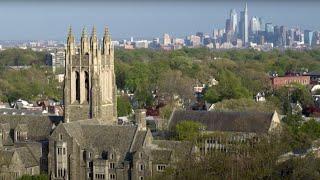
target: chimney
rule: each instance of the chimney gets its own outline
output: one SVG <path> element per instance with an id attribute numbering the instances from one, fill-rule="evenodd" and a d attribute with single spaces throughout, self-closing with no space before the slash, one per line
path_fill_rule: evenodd
<path id="1" fill-rule="evenodd" d="M 147 130 L 146 125 L 146 110 L 144 109 L 137 109 L 135 112 L 135 122 L 138 126 L 138 129 L 139 131 L 143 131 Z"/>

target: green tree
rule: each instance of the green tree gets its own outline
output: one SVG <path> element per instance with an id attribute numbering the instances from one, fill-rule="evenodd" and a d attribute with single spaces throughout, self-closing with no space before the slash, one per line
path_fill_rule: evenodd
<path id="1" fill-rule="evenodd" d="M 17 180 L 48 180 L 49 178 L 47 175 L 43 174 L 39 175 L 32 175 L 34 176 L 28 175 L 24 175 L 20 178 Z"/>
<path id="2" fill-rule="evenodd" d="M 302 124 L 300 130 L 305 133 L 309 135 L 311 139 L 315 140 L 319 138 L 320 138 L 320 123 L 315 120 L 316 119 L 312 119 Z"/>
<path id="3" fill-rule="evenodd" d="M 122 96 L 118 96 L 117 99 L 117 112 L 119 117 L 124 116 L 130 115 L 130 114 L 132 110 L 132 108 L 129 100 L 128 97 Z"/>
<path id="4" fill-rule="evenodd" d="M 220 94 L 216 88 L 209 88 L 205 93 L 204 98 L 207 102 L 212 103 L 212 104 L 217 102 L 221 100 L 220 98 Z"/>
<path id="5" fill-rule="evenodd" d="M 177 137 L 177 139 L 181 140 L 194 141 L 198 138 L 200 134 L 202 129 L 203 129 L 203 125 L 200 123 L 192 121 L 185 121 L 178 123 L 175 130 Z"/>

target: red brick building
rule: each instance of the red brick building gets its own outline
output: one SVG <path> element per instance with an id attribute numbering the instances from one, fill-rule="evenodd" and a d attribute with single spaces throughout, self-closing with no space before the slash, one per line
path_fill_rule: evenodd
<path id="1" fill-rule="evenodd" d="M 278 76 L 276 77 L 272 77 L 271 80 L 273 88 L 278 88 L 283 86 L 287 86 L 293 83 L 295 83 L 305 85 L 309 85 L 310 83 L 310 76 Z"/>

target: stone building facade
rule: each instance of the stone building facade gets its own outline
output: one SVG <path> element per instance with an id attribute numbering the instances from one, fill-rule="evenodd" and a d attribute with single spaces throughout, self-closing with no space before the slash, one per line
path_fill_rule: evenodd
<path id="1" fill-rule="evenodd" d="M 116 119 L 117 114 L 116 109 L 116 92 L 114 66 L 114 48 L 112 46 L 108 28 L 106 27 L 101 45 L 98 40 L 95 27 L 94 27 L 89 41 L 89 39 L 85 29 L 83 29 L 80 45 L 78 49 L 75 44 L 75 38 L 70 28 L 67 40 L 66 57 L 64 94 L 65 114 L 64 118 L 66 123 L 67 122 L 75 121 L 81 119 L 98 119 L 103 123 L 112 124 Z"/>
<path id="2" fill-rule="evenodd" d="M 36 175 L 42 172 L 48 173 L 51 180 L 65 180 L 70 179 L 74 180 L 89 179 L 93 180 L 104 179 L 144 179 L 162 172 L 169 166 L 173 166 L 172 162 L 181 154 L 185 156 L 191 152 L 192 146 L 187 143 L 172 141 L 155 141 L 146 126 L 146 110 L 136 110 L 135 125 L 117 125 L 115 120 L 117 115 L 116 106 L 116 90 L 114 72 L 113 49 L 107 27 L 101 45 L 98 41 L 94 27 L 89 41 L 85 30 L 83 30 L 79 49 L 76 47 L 75 40 L 70 28 L 67 41 L 66 56 L 64 97 L 65 107 L 64 116 L 20 115 L 0 115 L 0 180 L 15 179 L 25 174 Z"/>
<path id="3" fill-rule="evenodd" d="M 95 180 L 102 179 L 136 179 L 143 180 L 153 175 L 157 172 L 161 173 L 169 166 L 175 157 L 173 148 L 157 145 L 158 141 L 154 140 L 150 131 L 146 126 L 146 110 L 136 110 L 135 119 L 135 125 L 117 125 L 116 121 L 116 102 L 114 68 L 114 52 L 109 33 L 108 28 L 106 28 L 101 45 L 98 41 L 94 27 L 89 41 L 85 30 L 83 30 L 79 50 L 75 46 L 75 39 L 70 28 L 67 40 L 64 95 L 65 105 L 64 123 L 59 124 L 51 134 L 49 138 L 48 173 L 51 179 L 55 180 L 70 179 L 74 180 L 89 179 Z M 180 149 L 191 152 L 192 146 L 188 146 Z M 185 146 L 184 142 L 167 142 L 178 144 L 175 146 Z M 157 170 L 157 166 L 162 167 Z"/>

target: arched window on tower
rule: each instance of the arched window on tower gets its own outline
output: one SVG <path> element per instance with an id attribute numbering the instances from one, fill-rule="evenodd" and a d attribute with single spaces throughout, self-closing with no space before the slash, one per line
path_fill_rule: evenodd
<path id="1" fill-rule="evenodd" d="M 111 52 L 111 45 L 109 43 L 109 49 L 108 47 L 109 54 L 110 56 Z"/>
<path id="2" fill-rule="evenodd" d="M 86 101 L 89 102 L 89 75 L 87 71 L 85 71 L 85 93 Z"/>
<path id="3" fill-rule="evenodd" d="M 76 101 L 80 102 L 80 76 L 79 72 L 76 71 Z"/>

